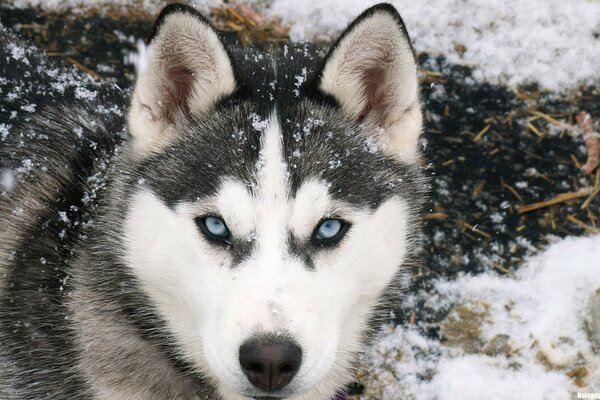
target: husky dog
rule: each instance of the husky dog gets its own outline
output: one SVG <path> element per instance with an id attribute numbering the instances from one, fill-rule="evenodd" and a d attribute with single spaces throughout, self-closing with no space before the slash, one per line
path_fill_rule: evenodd
<path id="1" fill-rule="evenodd" d="M 125 116 L 103 112 L 109 106 L 99 98 L 46 105 L 0 141 L 0 168 L 13 173 L 14 183 L 3 185 L 0 206 L 0 399 L 60 399 L 151 400 L 178 399 L 332 399 L 351 379 L 361 350 L 401 298 L 411 265 L 418 256 L 421 206 L 426 189 L 420 159 L 419 140 L 422 124 L 415 55 L 399 13 L 387 3 L 374 6 L 358 17 L 325 54 L 307 45 L 291 45 L 265 52 L 227 48 L 215 30 L 193 8 L 172 3 L 159 16 Z M 115 99 L 116 107 L 129 100 Z"/>

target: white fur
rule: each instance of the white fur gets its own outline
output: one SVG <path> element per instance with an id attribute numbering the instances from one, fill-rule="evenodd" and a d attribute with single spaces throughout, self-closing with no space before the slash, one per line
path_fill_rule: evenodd
<path id="1" fill-rule="evenodd" d="M 417 68 L 408 40 L 391 14 L 383 11 L 379 11 L 359 22 L 341 41 L 335 49 L 324 68 L 320 87 L 326 93 L 333 95 L 341 104 L 344 111 L 353 118 L 364 117 L 367 134 L 372 134 L 376 127 L 381 128 L 379 136 L 384 148 L 402 160 L 411 163 L 415 162 L 419 157 L 418 138 L 422 129 L 422 116 L 420 107 Z M 384 100 L 382 105 L 369 108 L 369 100 L 373 95 Z M 370 72 L 375 71 L 377 84 L 372 81 L 366 82 Z M 367 115 L 362 115 L 368 109 Z"/>
<path id="2" fill-rule="evenodd" d="M 405 255 L 406 241 L 407 206 L 399 199 L 389 199 L 373 212 L 353 208 L 329 197 L 326 182 L 309 180 L 300 187 L 295 198 L 290 198 L 278 124 L 272 122 L 266 128 L 257 175 L 259 184 L 256 196 L 252 196 L 242 182 L 225 181 L 216 196 L 191 204 L 181 204 L 171 210 L 149 190 L 141 188 L 133 200 L 125 223 L 127 262 L 165 318 L 187 358 L 216 384 L 225 400 L 247 399 L 251 395 L 259 395 L 243 374 L 238 359 L 239 346 L 255 332 L 286 333 L 292 336 L 303 349 L 302 367 L 284 392 L 289 398 L 299 400 L 326 400 L 349 379 L 349 365 L 358 349 L 363 331 L 378 297 L 394 276 Z M 308 240 L 318 221 L 332 213 L 351 222 L 352 226 L 339 247 L 324 251 L 314 258 L 314 270 L 309 269 L 288 250 L 287 239 L 290 231 L 300 240 Z M 230 268 L 232 258 L 226 249 L 205 241 L 193 219 L 208 210 L 222 216 L 235 237 L 255 240 L 255 251 L 239 265 Z"/>
<path id="3" fill-rule="evenodd" d="M 180 12 L 171 14 L 166 17 L 144 56 L 144 68 L 140 69 L 136 83 L 128 118 L 129 130 L 134 139 L 134 147 L 140 154 L 159 148 L 170 140 L 173 132 L 172 126 L 187 119 L 191 116 L 198 116 L 208 111 L 219 98 L 233 92 L 235 88 L 235 80 L 231 63 L 223 45 L 212 28 L 198 18 L 190 14 Z M 172 104 L 168 89 L 179 85 L 188 89 L 188 98 L 180 99 L 186 106 L 182 109 Z M 192 75 L 174 73 L 174 68 L 189 71 Z M 178 78 L 176 85 L 172 78 Z"/>

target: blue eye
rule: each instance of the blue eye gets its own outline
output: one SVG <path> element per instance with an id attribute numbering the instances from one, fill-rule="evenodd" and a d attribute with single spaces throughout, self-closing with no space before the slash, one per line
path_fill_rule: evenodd
<path id="1" fill-rule="evenodd" d="M 317 244 L 322 245 L 328 245 L 336 243 L 340 240 L 348 229 L 349 225 L 343 221 L 338 219 L 328 219 L 321 222 L 317 227 L 313 235 L 313 239 Z"/>
<path id="2" fill-rule="evenodd" d="M 207 217 L 204 222 L 208 231 L 214 236 L 223 237 L 227 236 L 228 230 L 225 224 L 221 219 L 214 217 Z"/>
<path id="3" fill-rule="evenodd" d="M 226 225 L 224 221 L 220 218 L 212 216 L 205 216 L 207 217 L 197 219 L 197 223 L 200 229 L 209 239 L 222 241 L 228 238 L 230 234 L 229 230 Z"/>

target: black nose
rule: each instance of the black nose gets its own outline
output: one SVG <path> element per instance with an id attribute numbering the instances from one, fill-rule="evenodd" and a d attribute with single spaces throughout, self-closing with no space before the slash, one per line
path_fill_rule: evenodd
<path id="1" fill-rule="evenodd" d="M 285 387 L 292 379 L 300 368 L 302 357 L 302 349 L 290 340 L 278 338 L 262 338 L 249 341 L 240 346 L 239 359 L 243 371 L 253 385 L 260 389 L 270 392 L 279 390 Z"/>

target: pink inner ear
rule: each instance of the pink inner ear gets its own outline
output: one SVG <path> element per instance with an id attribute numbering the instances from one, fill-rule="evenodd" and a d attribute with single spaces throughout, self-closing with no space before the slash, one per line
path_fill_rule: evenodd
<path id="1" fill-rule="evenodd" d="M 364 71 L 362 76 L 363 82 L 363 89 L 367 101 L 364 108 L 358 117 L 361 121 L 369 115 L 380 127 L 385 127 L 386 122 L 389 118 L 390 98 L 390 92 L 394 91 L 387 86 L 395 84 L 386 81 L 387 75 L 386 69 L 390 63 L 383 61 L 378 65 L 374 65 Z"/>
<path id="2" fill-rule="evenodd" d="M 162 97 L 161 113 L 167 122 L 174 123 L 176 119 L 182 116 L 189 116 L 190 112 L 188 100 L 191 94 L 193 83 L 193 72 L 188 68 L 182 65 L 182 63 L 177 63 L 176 60 L 172 60 L 170 65 L 165 66 L 165 79 L 161 99 Z"/>

